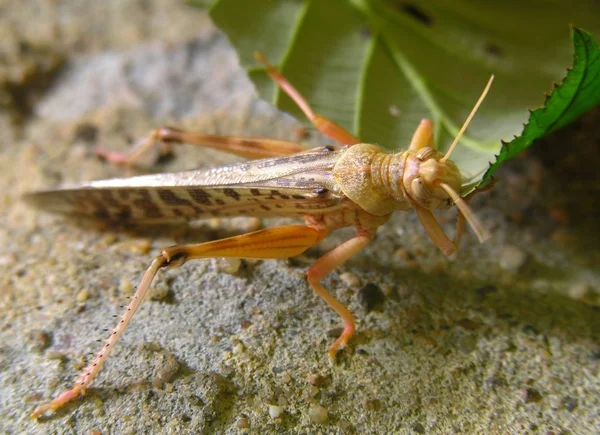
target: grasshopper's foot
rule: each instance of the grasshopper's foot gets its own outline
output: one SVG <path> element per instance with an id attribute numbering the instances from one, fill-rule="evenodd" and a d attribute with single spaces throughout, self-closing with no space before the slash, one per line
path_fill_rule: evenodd
<path id="1" fill-rule="evenodd" d="M 101 147 L 97 147 L 94 151 L 95 155 L 99 158 L 113 164 L 120 165 L 130 165 L 131 161 L 129 154 L 125 153 L 117 152 Z"/>
<path id="2" fill-rule="evenodd" d="M 129 168 L 145 168 L 154 164 L 164 157 L 170 156 L 172 152 L 172 148 L 171 144 L 159 144 L 162 146 L 153 148 L 144 144 L 136 146 L 130 153 L 113 151 L 103 147 L 96 147 L 94 151 L 96 157 L 115 165 L 128 167 Z"/>
<path id="3" fill-rule="evenodd" d="M 46 411 L 50 410 L 54 412 L 61 408 L 69 402 L 76 398 L 85 395 L 85 388 L 80 386 L 76 386 L 73 388 L 63 393 L 50 402 L 46 404 L 40 406 L 34 410 L 32 414 L 32 418 L 36 419 L 46 413 Z"/>
<path id="4" fill-rule="evenodd" d="M 173 144 L 182 142 L 179 136 L 183 133 L 176 129 L 168 127 L 163 127 L 152 131 L 143 139 L 136 144 L 130 151 L 125 153 L 112 151 L 103 147 L 96 147 L 95 152 L 96 156 L 113 164 L 122 165 L 129 167 L 142 167 L 156 163 L 160 157 L 171 153 Z"/>
<path id="5" fill-rule="evenodd" d="M 353 335 L 355 331 L 355 327 L 353 323 L 347 323 L 342 333 L 330 347 L 329 346 L 328 353 L 329 357 L 333 359 L 336 357 L 338 352 L 346 346 L 348 341 Z"/>

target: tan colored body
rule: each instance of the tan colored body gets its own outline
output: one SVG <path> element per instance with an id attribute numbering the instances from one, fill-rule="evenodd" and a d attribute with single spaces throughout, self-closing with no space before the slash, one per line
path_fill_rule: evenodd
<path id="1" fill-rule="evenodd" d="M 395 190 L 403 177 L 407 151 L 391 154 L 377 146 L 368 144 L 358 144 L 336 150 L 331 147 L 317 148 L 289 156 L 251 161 L 212 169 L 96 181 L 53 190 L 36 192 L 26 196 L 27 200 L 46 210 L 122 223 L 152 223 L 199 219 L 209 217 L 256 216 L 305 217 L 312 222 L 322 222 L 330 230 L 347 226 L 358 226 L 372 230 L 385 222 L 394 211 L 410 209 L 411 205 L 403 190 Z"/>

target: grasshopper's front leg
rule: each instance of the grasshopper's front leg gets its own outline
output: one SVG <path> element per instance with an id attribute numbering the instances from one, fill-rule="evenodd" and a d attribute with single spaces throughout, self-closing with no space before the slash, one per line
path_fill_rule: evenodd
<path id="1" fill-rule="evenodd" d="M 335 357 L 339 349 L 345 345 L 354 333 L 355 329 L 354 320 L 353 316 L 347 308 L 330 294 L 320 282 L 321 279 L 338 267 L 370 243 L 373 237 L 371 233 L 363 232 L 332 250 L 317 260 L 307 271 L 307 279 L 313 289 L 343 320 L 345 324 L 344 330 L 340 336 L 329 348 L 328 352 L 330 357 Z"/>
<path id="2" fill-rule="evenodd" d="M 217 257 L 260 258 L 286 258 L 298 255 L 324 238 L 330 232 L 302 225 L 292 225 L 263 230 L 215 241 L 192 245 L 173 246 L 162 251 L 161 255 L 155 258 L 145 273 L 131 301 L 119 322 L 104 345 L 95 358 L 80 375 L 71 389 L 60 395 L 49 403 L 38 407 L 32 415 L 35 419 L 49 410 L 56 411 L 74 399 L 83 395 L 98 373 L 134 315 L 148 291 L 158 271 L 164 267 L 179 266 L 189 260 Z"/>

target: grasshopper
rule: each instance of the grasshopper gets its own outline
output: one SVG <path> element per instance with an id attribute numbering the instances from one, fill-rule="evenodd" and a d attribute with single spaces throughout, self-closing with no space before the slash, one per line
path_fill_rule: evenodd
<path id="1" fill-rule="evenodd" d="M 158 143 L 188 143 L 211 147 L 248 157 L 261 159 L 211 169 L 95 181 L 57 189 L 30 193 L 25 198 L 32 203 L 52 211 L 122 223 L 181 221 L 208 217 L 253 216 L 303 217 L 306 224 L 281 226 L 205 243 L 173 246 L 165 249 L 151 262 L 126 310 L 97 355 L 76 380 L 73 387 L 32 412 L 35 419 L 49 410 L 55 411 L 79 396 L 83 396 L 135 314 L 160 269 L 179 266 L 191 260 L 215 257 L 262 258 L 286 258 L 298 255 L 327 236 L 335 229 L 352 226 L 357 230 L 356 236 L 319 258 L 307 269 L 306 276 L 311 287 L 344 321 L 344 330 L 327 351 L 332 359 L 354 334 L 355 325 L 352 313 L 328 292 L 319 281 L 371 242 L 376 231 L 395 211 L 413 209 L 433 242 L 448 256 L 455 253 L 467 221 L 481 242 L 490 236 L 460 194 L 462 180 L 460 172 L 450 156 L 491 86 L 492 77 L 446 154 L 441 154 L 432 147 L 433 123 L 423 119 L 415 131 L 407 151 L 389 153 L 375 145 L 363 143 L 339 125 L 315 112 L 301 94 L 258 52 L 255 59 L 262 64 L 271 78 L 301 109 L 316 129 L 340 145 L 308 149 L 294 143 L 276 139 L 205 135 L 182 131 L 166 127 L 155 130 L 128 155 L 101 151 L 105 158 L 114 162 L 133 164 L 137 158 Z M 448 208 L 455 204 L 459 210 L 455 239 L 450 240 L 434 216 L 431 210 Z"/>

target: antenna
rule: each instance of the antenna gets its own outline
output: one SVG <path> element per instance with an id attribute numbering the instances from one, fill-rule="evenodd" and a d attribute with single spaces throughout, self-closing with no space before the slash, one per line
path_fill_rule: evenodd
<path id="1" fill-rule="evenodd" d="M 483 242 L 492 236 L 487 229 L 483 226 L 477 217 L 470 208 L 465 200 L 459 195 L 448 185 L 444 183 L 440 183 L 440 187 L 442 187 L 450 197 L 461 213 L 474 231 L 480 242 Z"/>
<path id="2" fill-rule="evenodd" d="M 494 75 L 492 74 L 489 79 L 486 86 L 483 91 L 481 95 L 467 118 L 446 154 L 439 162 L 444 162 L 448 159 L 464 133 L 473 118 L 479 107 L 485 98 L 489 90 L 494 79 Z"/>

